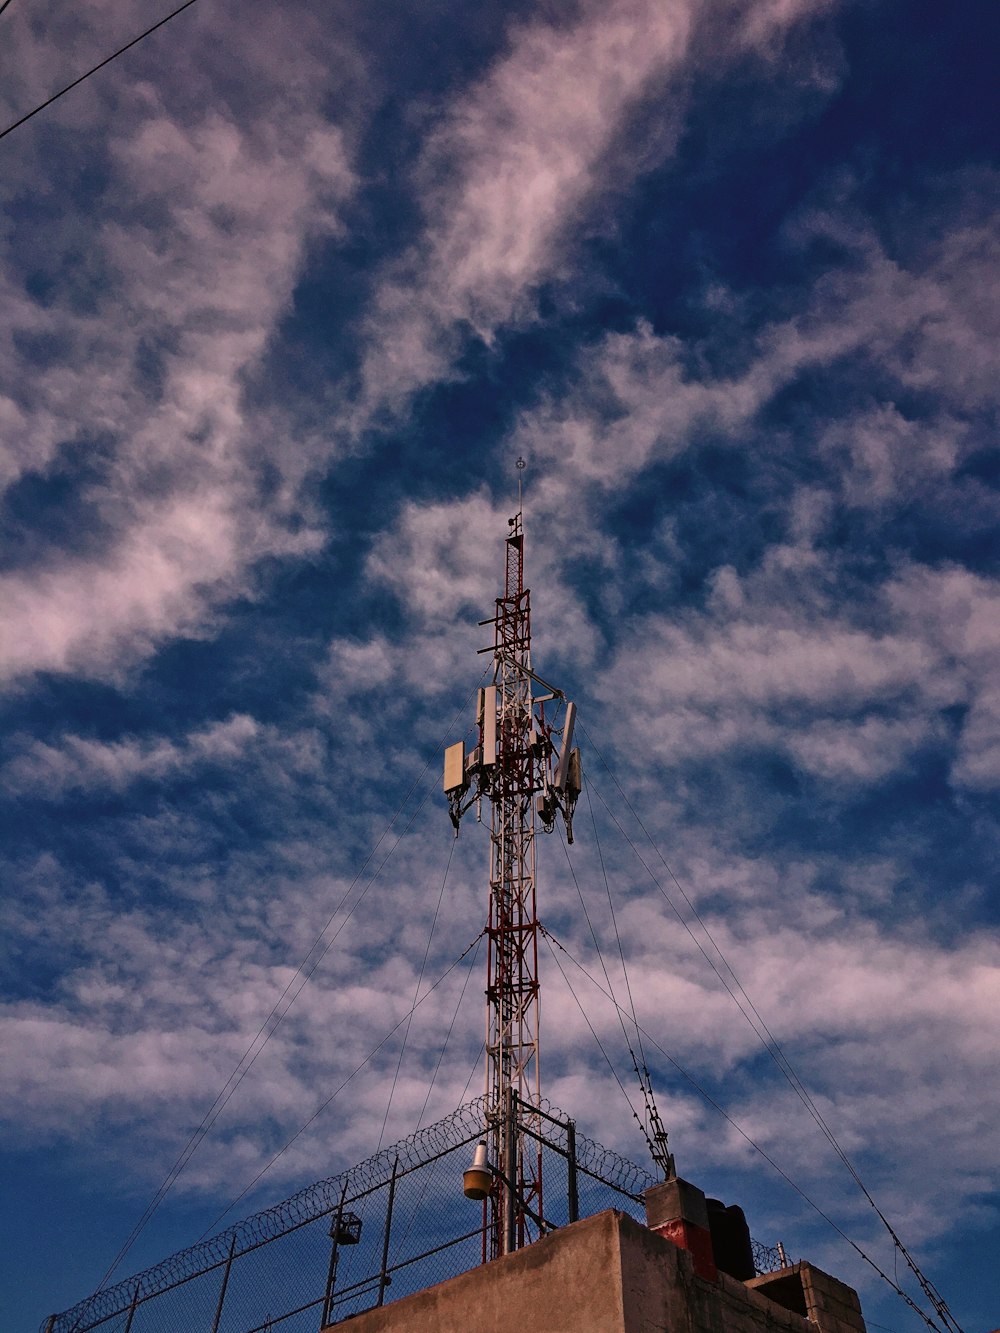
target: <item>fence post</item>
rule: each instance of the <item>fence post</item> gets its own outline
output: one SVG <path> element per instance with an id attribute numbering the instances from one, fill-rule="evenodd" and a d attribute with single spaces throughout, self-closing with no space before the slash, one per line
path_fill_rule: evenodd
<path id="1" fill-rule="evenodd" d="M 218 1333 L 225 1298 L 238 1239 L 234 1231 L 225 1267 L 222 1284 L 214 1319 L 212 1324 L 211 1333 Z"/>
<path id="2" fill-rule="evenodd" d="M 568 1222 L 572 1224 L 578 1220 L 579 1212 L 577 1170 L 575 1121 L 568 1119 L 566 1123 L 568 1159 Z"/>
<path id="3" fill-rule="evenodd" d="M 387 1270 L 390 1240 L 390 1233 L 393 1209 L 395 1189 L 399 1160 L 397 1156 L 394 1162 L 389 1188 L 379 1288 L 377 1306 L 383 1306 L 385 1289 L 388 1284 Z"/>
<path id="4" fill-rule="evenodd" d="M 127 1319 L 123 1333 L 130 1333 L 135 1314 L 139 1301 L 140 1280 L 137 1279 L 130 1305 Z"/>
<path id="5" fill-rule="evenodd" d="M 519 1149 L 518 1136 L 518 1096 L 516 1090 L 508 1088 L 504 1111 L 505 1118 L 504 1137 L 505 1210 L 504 1215 L 504 1254 L 513 1253 L 517 1247 L 517 1215 L 523 1201 L 516 1197 L 516 1185 L 519 1163 L 515 1159 Z"/>
<path id="6" fill-rule="evenodd" d="M 332 1242 L 331 1255 L 327 1278 L 321 1323 L 321 1329 L 330 1323 L 338 1259 L 339 1239 L 348 1184 L 345 1180 L 336 1213 L 332 1234 Z"/>

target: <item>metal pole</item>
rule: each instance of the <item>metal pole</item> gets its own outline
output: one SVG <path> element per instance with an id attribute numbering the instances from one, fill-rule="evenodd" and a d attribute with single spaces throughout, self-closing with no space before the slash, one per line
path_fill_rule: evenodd
<path id="1" fill-rule="evenodd" d="M 504 1254 L 512 1253 L 516 1248 L 516 1233 L 517 1215 L 520 1201 L 518 1197 L 517 1188 L 521 1180 L 517 1156 L 519 1147 L 517 1129 L 516 1106 L 516 1093 L 512 1087 L 507 1087 L 505 1100 L 504 1129 L 505 1152 L 503 1166 L 506 1179 L 505 1186 L 504 1231 Z"/>
<path id="2" fill-rule="evenodd" d="M 218 1333 L 225 1298 L 237 1243 L 237 1237 L 234 1232 L 232 1239 L 225 1267 L 222 1284 L 214 1319 L 212 1324 L 211 1333 Z"/>
<path id="3" fill-rule="evenodd" d="M 577 1170 L 575 1122 L 571 1119 L 566 1122 L 568 1160 L 568 1222 L 572 1224 L 578 1220 L 579 1212 Z"/>
<path id="4" fill-rule="evenodd" d="M 390 1181 L 383 1247 L 382 1261 L 377 1306 L 383 1306 L 385 1289 L 388 1284 L 387 1273 L 390 1239 L 390 1235 L 396 1182 L 398 1167 L 398 1156 L 395 1160 Z"/>
<path id="5" fill-rule="evenodd" d="M 335 1283 L 338 1258 L 339 1238 L 347 1189 L 347 1181 L 345 1181 L 340 1200 L 338 1204 L 332 1239 L 331 1255 L 327 1278 L 321 1322 L 321 1329 L 329 1324 L 332 1311 L 332 1301 Z"/>
<path id="6" fill-rule="evenodd" d="M 130 1333 L 136 1309 L 139 1302 L 140 1281 L 137 1279 L 133 1295 L 132 1301 L 129 1308 L 128 1316 L 123 1333 Z"/>

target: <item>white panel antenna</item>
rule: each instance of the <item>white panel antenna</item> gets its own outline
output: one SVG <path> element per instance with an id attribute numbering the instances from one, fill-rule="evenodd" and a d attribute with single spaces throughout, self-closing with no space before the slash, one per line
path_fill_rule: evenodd
<path id="1" fill-rule="evenodd" d="M 497 688 L 494 684 L 480 691 L 483 697 L 482 719 L 482 762 L 485 767 L 495 766 L 497 759 Z"/>
<path id="2" fill-rule="evenodd" d="M 553 786 L 557 792 L 561 793 L 565 790 L 571 752 L 576 710 L 576 704 L 567 701 L 566 710 L 566 715 L 563 729 L 561 750 L 559 762 L 553 782 Z"/>
<path id="3" fill-rule="evenodd" d="M 463 791 L 467 785 L 466 772 L 465 745 L 464 741 L 460 741 L 446 748 L 444 755 L 444 766 L 443 789 L 445 793 L 449 795 Z"/>

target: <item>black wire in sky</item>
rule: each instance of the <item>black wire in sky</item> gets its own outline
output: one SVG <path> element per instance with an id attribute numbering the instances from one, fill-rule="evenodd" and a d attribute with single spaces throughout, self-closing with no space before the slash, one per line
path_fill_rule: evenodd
<path id="1" fill-rule="evenodd" d="M 935 1333 L 944 1333 L 928 1314 L 914 1301 L 912 1297 L 871 1258 L 788 1174 L 696 1080 L 671 1056 L 649 1031 L 642 1028 L 647 1040 L 685 1079 L 695 1090 L 786 1182 L 889 1286 Z M 594 1032 L 581 1003 L 569 983 L 564 970 L 559 963 L 553 945 L 560 950 L 591 983 L 594 987 L 620 1009 L 618 1002 L 550 930 L 540 924 L 539 928 L 560 971 L 588 1024 Z M 961 1330 L 948 1311 L 944 1330 Z M 621 1088 L 621 1084 L 612 1066 L 612 1071 Z M 937 1314 L 942 1314 L 933 1301 Z"/>
<path id="2" fill-rule="evenodd" d="M 247 1075 L 260 1054 L 355 912 L 427 801 L 430 793 L 426 792 L 407 823 L 342 920 L 331 938 L 324 943 L 325 937 L 381 845 L 424 778 L 433 760 L 428 758 L 352 881 L 246 1050 L 135 1225 L 102 1278 L 97 1291 L 103 1288 L 136 1241 L 195 1152 L 214 1125 L 228 1102 Z M 448 723 L 447 737 L 475 694 L 478 682 Z M 443 739 L 436 750 L 443 748 Z"/>
<path id="3" fill-rule="evenodd" d="M 556 939 L 541 924 L 539 927 L 562 978 L 577 1006 L 600 1051 L 640 1130 L 649 1142 L 643 1122 L 636 1111 L 622 1082 L 604 1046 L 562 966 L 553 948 L 552 941 Z M 609 995 L 617 1010 L 622 1010 L 613 996 Z M 576 960 L 564 950 L 574 963 Z M 610 994 L 599 987 L 605 995 Z M 653 1144 L 649 1144 L 651 1151 Z"/>
<path id="4" fill-rule="evenodd" d="M 596 786 L 594 790 L 611 818 L 654 883 L 746 1019 L 768 1053 L 852 1177 L 874 1211 L 925 1294 L 950 1333 L 963 1333 L 942 1296 L 923 1272 L 882 1211 L 838 1141 L 809 1092 L 772 1034 L 701 917 L 629 802 L 608 765 L 594 748 L 630 810 L 702 928 L 736 986 L 734 990 L 683 917 Z M 737 990 L 747 1002 L 745 1007 Z"/>
<path id="5" fill-rule="evenodd" d="M 590 794 L 589 784 L 585 780 L 584 785 L 595 838 L 595 843 L 607 896 L 614 931 L 633 1023 L 636 1030 L 640 1056 L 645 1069 L 646 1060 L 642 1045 L 642 1041 L 636 1014 L 636 1009 L 629 981 L 623 948 L 619 932 L 609 880 Z"/>
<path id="6" fill-rule="evenodd" d="M 245 1196 L 257 1185 L 262 1178 L 279 1159 L 311 1126 L 359 1072 L 365 1068 L 392 1037 L 424 1002 L 464 960 L 475 949 L 478 953 L 478 945 L 486 933 L 485 927 L 458 957 L 424 993 L 386 1034 L 376 1046 L 317 1108 L 309 1118 L 268 1161 L 248 1184 L 199 1237 L 199 1243 L 207 1237 Z"/>
<path id="7" fill-rule="evenodd" d="M 192 5 L 196 0 L 185 0 L 182 4 L 139 35 L 128 42 L 85 73 L 74 80 L 31 111 L 0 131 L 0 139 L 5 137 L 106 66 Z M 11 0 L 3 0 L 0 10 L 1 15 Z"/>
<path id="8" fill-rule="evenodd" d="M 574 868 L 568 852 L 568 845 L 559 831 L 570 874 L 577 891 L 578 896 L 609 991 L 613 995 L 613 987 L 594 927 Z M 616 1012 L 632 1063 L 641 1086 L 641 1078 L 633 1049 L 625 1026 L 622 1007 L 615 1002 Z M 651 1155 L 655 1158 L 655 1145 L 648 1133 L 645 1124 L 640 1118 L 619 1079 L 619 1084 L 644 1137 Z M 618 1076 L 594 1029 L 590 1024 L 588 1019 L 568 980 L 563 972 L 564 979 L 571 994 L 576 1001 L 616 1079 Z M 553 954 L 558 968 L 558 959 Z"/>
<path id="9" fill-rule="evenodd" d="M 889 1235 L 897 1253 L 901 1255 L 949 1333 L 963 1333 L 940 1293 L 923 1272 L 882 1211 L 838 1141 L 812 1097 L 768 1027 L 696 908 L 629 801 L 614 773 L 588 734 L 587 740 L 618 790 L 620 796 L 668 873 L 735 985 L 735 991 L 662 886 L 598 788 L 593 788 L 609 815 L 667 903 L 709 964 L 758 1037 L 762 1044 L 854 1180 Z"/>
<path id="10" fill-rule="evenodd" d="M 666 902 L 744 1016 L 765 1049 L 871 1204 L 879 1211 L 852 1163 L 848 1158 L 816 1104 L 768 1027 L 699 913 L 628 800 L 613 773 L 588 736 L 588 741 L 610 775 L 625 803 L 670 876 L 735 986 L 731 985 L 660 882 L 596 785 L 590 784 L 610 817 Z"/>
<path id="11" fill-rule="evenodd" d="M 416 1134 L 423 1126 L 423 1119 L 437 1075 L 452 1034 L 478 955 L 479 942 L 475 948 L 447 1034 L 432 1075 L 416 1125 L 412 1133 Z M 394 1246 L 394 1251 L 397 1257 L 404 1252 L 405 1243 L 415 1221 L 424 1197 L 432 1181 L 434 1172 L 439 1162 L 431 1164 L 430 1170 L 422 1179 L 421 1187 L 401 1236 Z M 473 1064 L 457 1104 L 461 1106 L 465 1104 L 467 1093 L 485 1048 L 485 1040 L 476 1053 Z"/>
<path id="12" fill-rule="evenodd" d="M 228 1079 L 135 1225 L 101 1281 L 98 1291 L 103 1288 L 131 1248 L 201 1143 L 208 1134 L 272 1036 L 365 897 L 401 840 L 409 830 L 426 801 L 427 794 L 411 815 L 409 821 L 339 924 L 333 935 L 323 946 L 317 957 L 312 956 L 323 942 L 326 932 L 343 907 L 371 860 L 374 852 L 392 826 L 420 779 L 418 778 L 369 855 L 303 961 L 298 968 Z"/>
<path id="13" fill-rule="evenodd" d="M 413 1014 L 422 983 L 441 906 L 448 879 L 457 840 L 452 839 L 448 858 L 417 980 L 414 991 L 413 1007 L 408 1014 L 406 1023 L 387 1102 L 383 1121 L 376 1150 L 376 1155 L 381 1149 L 407 1044 Z"/>

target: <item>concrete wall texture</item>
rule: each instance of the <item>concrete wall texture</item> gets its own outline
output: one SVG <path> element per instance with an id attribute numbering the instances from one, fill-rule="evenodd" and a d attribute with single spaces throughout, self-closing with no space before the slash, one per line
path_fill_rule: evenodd
<path id="1" fill-rule="evenodd" d="M 549 1234 L 530 1246 L 443 1283 L 344 1321 L 351 1333 L 818 1333 L 866 1333 L 856 1293 L 835 1279 L 804 1262 L 746 1284 L 721 1272 L 712 1282 L 696 1274 L 693 1255 L 625 1215 L 611 1209 Z"/>

